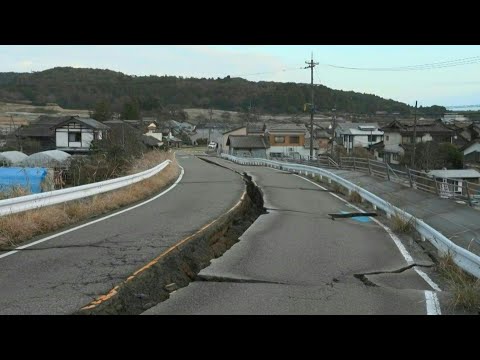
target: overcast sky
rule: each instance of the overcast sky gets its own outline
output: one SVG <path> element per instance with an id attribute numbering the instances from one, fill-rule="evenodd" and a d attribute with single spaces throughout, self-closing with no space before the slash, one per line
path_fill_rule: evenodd
<path id="1" fill-rule="evenodd" d="M 419 105 L 467 105 L 480 103 L 480 45 L 431 46 L 341 45 L 268 45 L 148 45 L 87 45 L 41 45 L 23 46 L 0 46 L 0 72 L 22 72 L 39 71 L 58 66 L 66 66 L 110 69 L 132 75 L 167 75 L 214 78 L 228 76 L 240 76 L 252 81 L 272 81 L 310 83 L 310 71 L 303 68 L 313 52 L 314 61 L 321 63 L 315 68 L 314 82 L 335 89 L 359 91 L 412 104 L 418 99 Z M 479 58 L 443 64 L 448 66 L 433 68 L 426 66 L 414 71 L 388 71 L 356 70 L 336 68 L 328 65 L 358 68 L 390 68 L 420 65 L 459 60 L 474 57 Z M 470 62 L 471 63 L 455 66 L 449 65 Z"/>

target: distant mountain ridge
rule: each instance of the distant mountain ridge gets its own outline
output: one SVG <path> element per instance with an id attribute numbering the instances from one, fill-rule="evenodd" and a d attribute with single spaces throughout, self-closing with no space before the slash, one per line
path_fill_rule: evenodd
<path id="1" fill-rule="evenodd" d="M 30 101 L 35 105 L 43 105 L 47 103 L 56 103 L 65 109 L 93 109 L 98 101 L 103 100 L 110 102 L 113 111 L 120 111 L 124 104 L 134 98 L 138 103 L 142 111 L 154 111 L 168 105 L 175 105 L 185 108 L 213 108 L 221 110 L 242 111 L 252 108 L 258 112 L 277 114 L 296 114 L 309 111 L 310 93 L 311 89 L 309 84 L 271 82 L 262 81 L 254 82 L 239 78 L 189 78 L 170 76 L 132 76 L 109 70 L 63 67 L 57 67 L 45 71 L 29 73 L 0 73 L 0 101 Z M 321 85 L 315 85 L 315 104 L 318 112 L 329 112 L 335 107 L 338 112 L 344 112 L 364 114 L 374 114 L 378 112 L 396 113 L 402 115 L 413 115 L 413 107 L 403 103 L 389 99 L 384 99 L 378 96 L 350 91 L 334 90 Z M 441 106 L 419 107 L 417 114 L 440 116 L 446 112 L 446 108 Z"/>

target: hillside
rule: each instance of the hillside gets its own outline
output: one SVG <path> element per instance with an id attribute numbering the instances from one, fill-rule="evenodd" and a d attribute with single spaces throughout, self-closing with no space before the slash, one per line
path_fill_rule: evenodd
<path id="1" fill-rule="evenodd" d="M 138 102 L 142 112 L 153 112 L 169 105 L 176 105 L 182 108 L 211 108 L 233 111 L 246 111 L 251 104 L 257 112 L 273 114 L 297 114 L 303 112 L 305 103 L 310 101 L 310 86 L 306 84 L 267 82 L 254 82 L 239 78 L 207 79 L 188 78 L 168 76 L 131 76 L 108 70 L 61 67 L 40 72 L 28 73 L 0 73 L 0 100 L 16 102 L 21 101 L 29 101 L 34 105 L 44 105 L 48 103 L 55 103 L 66 109 L 93 109 L 99 100 L 107 100 L 111 105 L 112 110 L 120 112 L 124 104 L 135 98 Z M 316 108 L 320 112 L 328 112 L 335 106 L 338 111 L 343 112 L 363 114 L 372 114 L 379 110 L 408 116 L 413 112 L 413 108 L 403 103 L 385 99 L 375 95 L 357 93 L 352 91 L 334 90 L 321 85 L 315 85 Z M 419 109 L 419 114 L 440 115 L 447 110 L 443 107 L 434 106 Z"/>

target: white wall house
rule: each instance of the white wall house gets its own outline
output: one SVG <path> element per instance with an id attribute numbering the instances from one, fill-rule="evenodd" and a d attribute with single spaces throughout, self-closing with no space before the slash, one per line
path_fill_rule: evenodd
<path id="1" fill-rule="evenodd" d="M 372 147 L 374 150 L 375 159 L 393 164 L 399 164 L 401 159 L 405 154 L 405 148 L 412 147 L 414 142 L 413 136 L 414 132 L 414 127 L 412 123 L 403 123 L 397 120 L 381 128 L 384 133 L 383 142 Z M 452 130 L 446 127 L 439 121 L 427 121 L 417 124 L 415 143 L 423 143 L 431 141 L 442 142 L 452 142 L 454 133 Z"/>
<path id="2" fill-rule="evenodd" d="M 101 140 L 104 134 L 109 128 L 109 127 L 93 119 L 85 118 L 71 117 L 71 118 L 54 126 L 55 131 L 56 149 L 70 153 L 82 153 L 90 151 L 90 146 L 93 140 Z"/>
<path id="3" fill-rule="evenodd" d="M 343 146 L 344 146 L 350 154 L 354 147 L 362 147 L 366 148 L 383 140 L 384 131 L 379 130 L 378 124 L 374 123 L 363 124 L 347 123 L 339 124 L 335 130 L 335 136 L 342 139 Z"/>

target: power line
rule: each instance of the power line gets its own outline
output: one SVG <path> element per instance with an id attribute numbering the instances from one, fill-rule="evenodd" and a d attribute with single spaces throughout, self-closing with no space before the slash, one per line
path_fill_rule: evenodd
<path id="1" fill-rule="evenodd" d="M 377 68 L 363 67 L 350 67 L 331 64 L 321 64 L 321 65 L 330 67 L 334 68 L 350 70 L 371 71 L 414 71 L 429 70 L 434 69 L 451 67 L 471 64 L 475 64 L 480 62 L 480 56 L 471 57 L 465 58 L 446 61 L 415 65 L 394 67 L 381 67 Z"/>
<path id="2" fill-rule="evenodd" d="M 297 70 L 302 70 L 305 68 L 301 67 L 294 67 L 290 68 L 285 68 L 280 70 L 263 72 L 253 73 L 248 74 L 232 75 L 229 77 L 239 77 L 252 76 L 268 74 L 273 74 L 277 73 L 290 71 Z"/>

